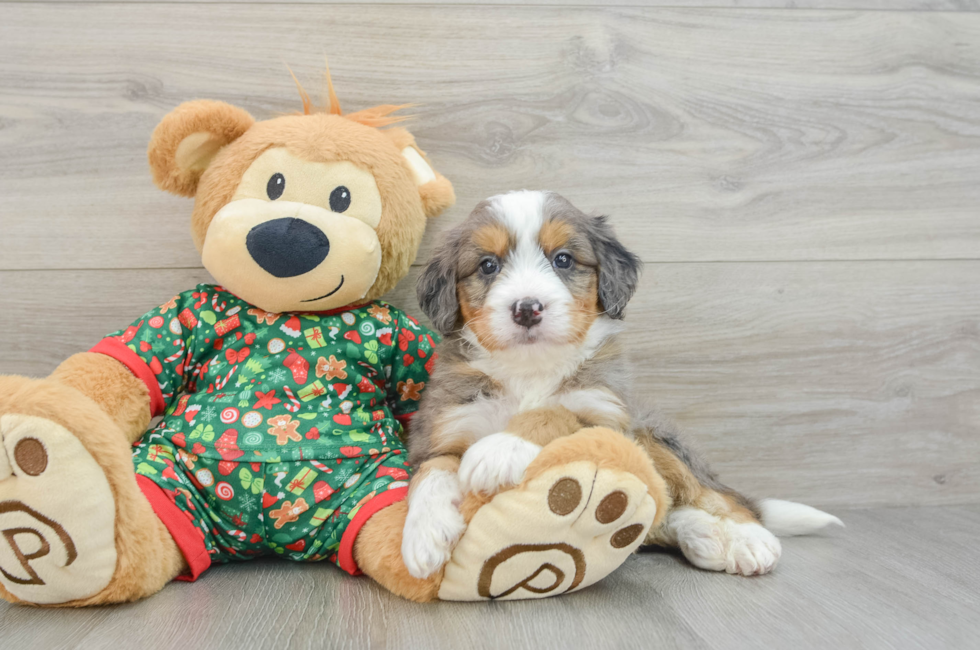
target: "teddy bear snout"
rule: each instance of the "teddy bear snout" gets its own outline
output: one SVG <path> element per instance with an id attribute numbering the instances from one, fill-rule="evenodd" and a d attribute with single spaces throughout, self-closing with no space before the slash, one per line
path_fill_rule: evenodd
<path id="1" fill-rule="evenodd" d="M 330 247 L 329 239 L 321 229 L 301 219 L 289 217 L 275 219 L 261 223 L 250 230 L 246 238 L 246 244 L 249 254 L 260 267 L 277 278 L 294 277 L 308 272 L 320 265 L 329 253 Z"/>

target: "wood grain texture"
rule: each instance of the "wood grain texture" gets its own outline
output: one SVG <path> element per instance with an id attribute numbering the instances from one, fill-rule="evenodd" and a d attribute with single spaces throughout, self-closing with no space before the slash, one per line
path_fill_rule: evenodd
<path id="1" fill-rule="evenodd" d="M 680 422 L 727 482 L 749 494 L 798 499 L 840 513 L 848 527 L 827 536 L 784 540 L 784 560 L 774 575 L 746 580 L 694 570 L 673 554 L 642 553 L 604 582 L 576 595 L 531 603 L 413 605 L 329 566 L 264 561 L 214 569 L 195 585 L 175 584 L 141 604 L 81 611 L 34 610 L 0 605 L 0 648 L 476 648 L 532 646 L 536 648 L 970 648 L 978 639 L 980 505 L 980 491 L 980 25 L 980 0 L 576 0 L 435 0 L 427 7 L 411 2 L 181 2 L 0 3 L 0 372 L 40 375 L 167 298 L 208 278 L 187 236 L 191 202 L 157 192 L 146 169 L 145 145 L 156 122 L 179 102 L 204 96 L 233 102 L 264 118 L 298 109 L 299 101 L 281 62 L 285 59 L 312 90 L 318 90 L 322 51 L 328 53 L 340 97 L 348 111 L 383 102 L 417 102 L 413 132 L 457 189 L 459 204 L 434 224 L 419 259 L 426 259 L 437 236 L 488 194 L 526 186 L 557 189 L 585 209 L 609 213 L 621 234 L 649 264 L 628 316 L 638 389 Z M 416 316 L 415 270 L 388 298 Z M 838 512 L 844 506 L 933 506 Z"/>
<path id="2" fill-rule="evenodd" d="M 961 12 L 980 11 L 980 0 L 530 0 L 519 4 L 528 5 L 565 6 L 635 6 L 642 7 L 742 9 L 759 8 L 773 9 L 866 10 L 889 11 L 938 11 Z M 407 5 L 420 4 L 443 5 L 515 5 L 514 0 L 427 0 L 424 4 L 413 0 L 385 0 L 381 2 L 374 0 L 289 0 L 296 4 L 360 4 Z M 147 2 L 214 3 L 218 0 L 114 0 L 118 2 Z M 267 3 L 268 0 L 219 0 L 237 4 Z M 63 2 L 66 0 L 11 0 L 15 2 Z M 70 0 L 74 2 L 90 2 L 94 0 Z"/>
<path id="3" fill-rule="evenodd" d="M 726 481 L 749 494 L 794 499 L 822 506 L 839 507 L 977 502 L 980 490 L 980 261 L 901 263 L 880 262 L 649 264 L 627 316 L 629 350 L 637 369 L 636 388 L 680 423 Z M 4 309 L 0 313 L 0 372 L 44 376 L 69 354 L 89 348 L 106 333 L 122 328 L 172 295 L 208 279 L 202 269 L 150 271 L 0 271 Z M 392 302 L 421 317 L 413 292 L 417 269 L 389 297 Z M 48 319 L 35 315 L 48 309 L 71 316 Z"/>
<path id="4" fill-rule="evenodd" d="M 243 105 L 261 118 L 296 110 L 300 103 L 281 62 L 284 58 L 314 90 L 319 84 L 324 49 L 329 53 L 339 96 L 349 110 L 384 101 L 421 103 L 413 129 L 436 164 L 457 186 L 460 204 L 433 226 L 443 231 L 489 193 L 531 185 L 561 191 L 586 210 L 606 211 L 647 261 L 862 259 L 973 259 L 980 248 L 980 14 L 506 6 L 297 5 L 75 4 L 4 4 L 0 32 L 0 216 L 4 238 L 18 243 L 0 249 L 0 269 L 183 267 L 199 265 L 187 236 L 190 202 L 159 194 L 151 185 L 143 151 L 156 121 L 181 101 L 207 96 Z"/>
<path id="5" fill-rule="evenodd" d="M 266 560 L 210 569 L 196 584 L 174 583 L 149 600 L 126 606 L 85 610 L 37 610 L 0 604 L 0 629 L 5 647 L 61 650 L 75 648 L 208 648 L 214 650 L 273 647 L 278 649 L 323 648 L 376 649 L 533 647 L 538 649 L 651 648 L 705 649 L 792 648 L 799 650 L 838 648 L 925 650 L 974 647 L 980 628 L 979 563 L 975 548 L 980 529 L 980 506 L 841 512 L 847 528 L 827 536 L 785 539 L 783 558 L 775 573 L 759 578 L 743 578 L 695 570 L 677 556 L 660 553 L 640 553 L 604 581 L 579 593 L 546 600 L 487 604 L 461 603 L 414 604 L 390 595 L 366 578 L 351 578 L 328 564 L 302 565 Z"/>

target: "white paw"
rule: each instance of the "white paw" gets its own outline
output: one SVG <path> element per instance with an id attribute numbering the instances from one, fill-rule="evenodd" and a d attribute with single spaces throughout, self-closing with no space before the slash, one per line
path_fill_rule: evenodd
<path id="1" fill-rule="evenodd" d="M 540 452 L 542 447 L 509 433 L 497 433 L 485 437 L 470 447 L 464 454 L 460 464 L 459 473 L 460 484 L 464 493 L 477 492 L 492 494 L 502 487 L 507 487 L 518 484 L 523 478 L 528 466 Z"/>
<path id="2" fill-rule="evenodd" d="M 453 548 L 467 526 L 457 508 L 462 498 L 458 478 L 454 473 L 443 470 L 432 470 L 415 486 L 409 500 L 409 510 L 403 531 L 402 554 L 405 565 L 411 575 L 420 579 L 426 578 L 440 569 L 450 558 Z"/>
<path id="3" fill-rule="evenodd" d="M 772 533 L 757 523 L 740 523 L 727 518 L 717 517 L 697 508 L 685 507 L 673 511 L 668 517 L 668 527 L 675 537 L 682 552 L 691 563 L 700 568 L 748 576 L 766 574 L 774 568 L 781 556 L 781 543 Z"/>

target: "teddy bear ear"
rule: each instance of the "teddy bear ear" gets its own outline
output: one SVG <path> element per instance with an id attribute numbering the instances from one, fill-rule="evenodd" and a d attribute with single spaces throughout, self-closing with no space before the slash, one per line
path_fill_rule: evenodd
<path id="1" fill-rule="evenodd" d="M 384 131 L 400 150 L 403 157 L 411 170 L 417 186 L 426 216 L 431 218 L 437 216 L 450 207 L 455 203 L 455 196 L 453 187 L 447 179 L 433 169 L 424 153 L 416 144 L 412 135 L 406 129 L 395 127 Z"/>
<path id="2" fill-rule="evenodd" d="M 244 110 L 220 101 L 197 100 L 182 104 L 166 115 L 154 130 L 148 149 L 148 157 L 154 181 L 159 188 L 174 194 L 190 197 L 195 195 L 200 178 L 220 149 L 237 139 L 254 124 L 254 118 Z"/>

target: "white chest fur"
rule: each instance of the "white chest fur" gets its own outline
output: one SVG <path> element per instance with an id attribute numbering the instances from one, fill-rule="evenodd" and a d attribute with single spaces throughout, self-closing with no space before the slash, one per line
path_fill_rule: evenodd
<path id="1" fill-rule="evenodd" d="M 603 342 L 621 330 L 620 324 L 606 318 L 599 318 L 593 325 L 581 345 L 528 345 L 490 352 L 478 344 L 475 337 L 466 329 L 464 334 L 474 346 L 475 354 L 469 365 L 492 378 L 502 390 L 492 397 L 480 396 L 470 403 L 455 407 L 449 411 L 447 421 L 448 428 L 478 439 L 491 434 L 504 431 L 510 419 L 516 414 L 548 406 L 559 404 L 578 414 L 588 413 L 590 422 L 610 425 L 621 422 L 625 409 L 621 401 L 608 391 L 601 388 L 558 392 L 564 381 L 576 373 L 586 361 L 592 357 Z"/>

